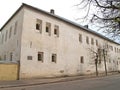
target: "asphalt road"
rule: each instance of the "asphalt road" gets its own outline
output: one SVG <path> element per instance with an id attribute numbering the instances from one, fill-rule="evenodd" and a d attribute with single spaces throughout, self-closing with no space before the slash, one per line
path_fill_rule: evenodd
<path id="1" fill-rule="evenodd" d="M 120 75 L 113 75 L 115 76 L 111 76 L 105 77 L 95 78 L 80 80 L 71 81 L 63 82 L 55 83 L 40 85 L 29 86 L 23 87 L 18 87 L 6 88 L 0 89 L 1 90 L 120 90 Z"/>

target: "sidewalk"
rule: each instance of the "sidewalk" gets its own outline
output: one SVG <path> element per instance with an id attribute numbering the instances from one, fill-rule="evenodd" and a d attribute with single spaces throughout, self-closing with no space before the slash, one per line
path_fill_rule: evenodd
<path id="1" fill-rule="evenodd" d="M 78 76 L 64 77 L 54 78 L 40 79 L 29 79 L 23 80 L 9 81 L 0 81 L 0 88 L 4 88 L 17 87 L 27 86 L 36 85 L 48 84 L 51 83 L 64 82 L 76 80 L 79 80 L 91 78 L 96 78 L 103 77 L 106 75 L 101 75 L 96 77 L 95 75 L 88 75 L 84 76 Z M 109 73 L 108 76 L 109 76 L 113 75 L 113 73 Z M 120 73 L 118 73 L 114 73 L 114 75 L 116 75 Z"/>

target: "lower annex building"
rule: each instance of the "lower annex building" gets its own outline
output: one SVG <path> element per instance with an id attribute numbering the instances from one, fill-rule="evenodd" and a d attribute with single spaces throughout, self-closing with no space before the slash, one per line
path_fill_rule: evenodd
<path id="1" fill-rule="evenodd" d="M 95 61 L 96 61 L 99 73 L 105 72 L 105 63 L 106 65 L 107 72 L 117 71 L 120 70 L 120 44 L 117 43 L 95 32 L 90 30 L 87 28 L 61 17 L 54 14 L 54 10 L 50 10 L 52 11 L 50 13 L 23 3 L 21 6 L 13 15 L 4 25 L 0 30 L 0 59 L 6 61 L 12 61 L 19 62 L 19 77 L 20 79 L 25 78 L 48 77 L 64 76 L 66 75 L 70 76 L 71 75 L 78 75 L 91 74 L 96 72 Z"/>

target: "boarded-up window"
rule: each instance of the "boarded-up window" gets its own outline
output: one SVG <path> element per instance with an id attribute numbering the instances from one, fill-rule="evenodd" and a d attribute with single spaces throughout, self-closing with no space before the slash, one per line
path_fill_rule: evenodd
<path id="1" fill-rule="evenodd" d="M 32 60 L 32 56 L 27 56 L 27 60 Z"/>

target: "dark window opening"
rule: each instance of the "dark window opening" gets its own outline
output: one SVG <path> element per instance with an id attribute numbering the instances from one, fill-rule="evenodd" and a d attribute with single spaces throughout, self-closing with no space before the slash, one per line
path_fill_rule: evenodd
<path id="1" fill-rule="evenodd" d="M 56 54 L 52 54 L 52 62 L 55 62 L 56 64 L 57 55 Z"/>
<path id="2" fill-rule="evenodd" d="M 80 63 L 82 63 L 83 65 L 84 61 L 84 57 L 82 55 L 80 58 Z"/>
<path id="3" fill-rule="evenodd" d="M 49 27 L 46 27 L 46 32 L 49 32 Z"/>
<path id="4" fill-rule="evenodd" d="M 38 52 L 38 61 L 42 61 L 43 63 L 43 52 Z"/>
<path id="5" fill-rule="evenodd" d="M 32 56 L 27 56 L 27 60 L 32 60 Z"/>
<path id="6" fill-rule="evenodd" d="M 39 30 L 40 30 L 40 24 L 36 24 L 36 29 Z"/>
<path id="7" fill-rule="evenodd" d="M 58 35 L 57 34 L 57 29 L 54 29 L 54 34 Z"/>

